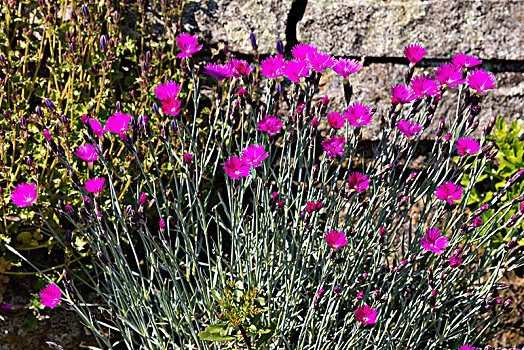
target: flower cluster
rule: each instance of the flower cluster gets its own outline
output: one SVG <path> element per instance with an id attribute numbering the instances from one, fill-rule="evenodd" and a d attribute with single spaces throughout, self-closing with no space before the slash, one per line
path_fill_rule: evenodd
<path id="1" fill-rule="evenodd" d="M 262 161 L 266 159 L 269 155 L 269 153 L 265 152 L 264 145 L 260 144 L 254 144 L 246 147 L 242 152 L 242 156 L 232 156 L 223 164 L 223 168 L 228 176 L 233 179 L 238 179 L 242 177 L 248 177 L 251 171 L 251 167 L 257 167 L 262 165 Z"/>

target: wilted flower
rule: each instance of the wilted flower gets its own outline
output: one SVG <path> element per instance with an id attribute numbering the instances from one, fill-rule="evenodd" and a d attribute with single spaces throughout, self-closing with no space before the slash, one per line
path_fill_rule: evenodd
<path id="1" fill-rule="evenodd" d="M 204 74 L 206 74 L 216 78 L 217 80 L 221 81 L 226 78 L 233 76 L 236 72 L 235 68 L 230 64 L 228 63 L 224 64 L 212 63 L 208 63 L 205 67 Z"/>
<path id="2" fill-rule="evenodd" d="M 478 142 L 474 139 L 470 138 L 459 138 L 456 143 L 456 147 L 458 151 L 461 156 L 465 156 L 466 154 L 470 155 L 474 155 L 480 150 L 480 146 Z"/>
<path id="3" fill-rule="evenodd" d="M 440 186 L 436 189 L 435 193 L 436 197 L 440 200 L 444 200 L 451 204 L 455 204 L 455 201 L 458 201 L 462 199 L 462 192 L 463 188 L 459 185 L 457 185 L 451 182 L 445 182 Z"/>
<path id="4" fill-rule="evenodd" d="M 328 123 L 330 127 L 336 130 L 342 128 L 344 125 L 345 119 L 343 115 L 341 115 L 341 113 L 332 111 L 328 113 L 327 118 Z"/>
<path id="5" fill-rule="evenodd" d="M 249 174 L 251 169 L 249 165 L 242 159 L 237 156 L 232 156 L 224 163 L 223 168 L 229 177 L 233 179 L 238 179 L 241 177 L 247 177 Z"/>
<path id="6" fill-rule="evenodd" d="M 173 81 L 168 81 L 164 83 L 159 83 L 155 88 L 155 94 L 157 98 L 163 101 L 165 100 L 172 99 L 176 98 L 181 89 L 181 85 Z"/>
<path id="7" fill-rule="evenodd" d="M 80 146 L 79 147 L 76 153 L 76 156 L 87 162 L 91 163 L 97 160 L 98 159 L 98 155 L 93 146 L 89 144 L 84 145 Z"/>
<path id="8" fill-rule="evenodd" d="M 315 46 L 308 44 L 297 44 L 294 48 L 293 46 L 292 53 L 293 57 L 297 60 L 309 60 L 312 55 L 317 54 L 318 50 Z"/>
<path id="9" fill-rule="evenodd" d="M 284 74 L 283 69 L 284 60 L 282 55 L 275 55 L 277 56 L 269 57 L 260 63 L 260 74 L 267 77 L 271 79 L 280 77 Z"/>
<path id="10" fill-rule="evenodd" d="M 366 305 L 362 305 L 364 306 L 358 308 L 355 312 L 355 316 L 356 320 L 363 323 L 364 324 L 376 324 L 377 310 Z"/>
<path id="11" fill-rule="evenodd" d="M 393 105 L 409 103 L 416 99 L 416 96 L 414 92 L 410 87 L 406 87 L 406 85 L 400 84 L 399 85 L 393 86 L 391 88 L 391 92 L 392 98 L 391 96 L 392 103 Z"/>
<path id="12" fill-rule="evenodd" d="M 361 173 L 357 172 L 354 172 L 350 174 L 348 181 L 348 187 L 347 187 L 349 191 L 355 191 L 360 193 L 365 192 L 365 190 L 369 187 L 370 183 L 370 182 L 369 178 L 365 175 Z"/>
<path id="13" fill-rule="evenodd" d="M 246 164 L 250 166 L 257 167 L 262 165 L 261 161 L 262 161 L 267 158 L 269 154 L 267 154 L 269 153 L 264 151 L 264 147 L 263 144 L 253 145 L 248 146 L 243 150 L 242 155 L 244 160 Z"/>
<path id="14" fill-rule="evenodd" d="M 495 76 L 491 73 L 482 69 L 478 68 L 470 73 L 467 78 L 467 82 L 470 88 L 482 94 L 486 94 L 485 90 L 493 89 L 497 88 Z"/>
<path id="15" fill-rule="evenodd" d="M 247 62 L 243 60 L 231 59 L 231 64 L 234 69 L 234 73 L 233 74 L 236 78 L 240 78 L 243 75 L 247 75 L 253 71 L 251 70 L 253 70 L 251 66 L 249 66 Z"/>
<path id="16" fill-rule="evenodd" d="M 299 60 L 297 61 L 293 60 L 284 62 L 282 69 L 286 77 L 291 81 L 295 82 L 300 83 L 300 78 L 306 77 L 310 75 L 309 70 L 310 72 L 311 66 L 307 61 L 303 60 Z"/>
<path id="17" fill-rule="evenodd" d="M 435 96 L 438 88 L 438 85 L 434 79 L 424 75 L 425 76 L 420 76 L 414 77 L 411 81 L 411 87 L 414 93 L 417 97 L 430 96 Z"/>
<path id="18" fill-rule="evenodd" d="M 397 129 L 402 133 L 408 138 L 412 137 L 422 129 L 422 126 L 417 124 L 416 123 L 405 120 L 400 120 L 397 124 Z"/>
<path id="19" fill-rule="evenodd" d="M 413 65 L 419 61 L 424 57 L 427 52 L 425 48 L 420 45 L 420 44 L 415 43 L 413 44 L 406 45 L 403 51 L 404 54 L 408 59 L 412 65 Z"/>
<path id="20" fill-rule="evenodd" d="M 24 207 L 29 206 L 35 202 L 37 198 L 37 187 L 35 184 L 25 183 L 21 183 L 12 191 L 11 198 L 12 202 L 20 208 Z"/>
<path id="21" fill-rule="evenodd" d="M 269 115 L 267 115 L 257 122 L 258 130 L 268 132 L 269 135 L 274 135 L 283 127 L 283 123 L 282 122 L 279 118 Z"/>
<path id="22" fill-rule="evenodd" d="M 132 117 L 128 114 L 124 114 L 120 112 L 116 112 L 109 118 L 105 126 L 105 132 L 112 132 L 118 134 L 122 134 L 130 128 L 129 125 Z"/>
<path id="23" fill-rule="evenodd" d="M 348 243 L 346 238 L 343 232 L 342 231 L 338 231 L 332 230 L 333 231 L 329 231 L 325 237 L 326 243 L 327 241 L 328 246 L 335 250 L 344 246 Z"/>
<path id="24" fill-rule="evenodd" d="M 432 227 L 425 231 L 425 236 L 420 238 L 421 244 L 424 249 L 440 254 L 444 252 L 445 248 L 449 246 L 449 242 L 445 235 L 441 234 L 443 233 L 436 228 Z"/>
<path id="25" fill-rule="evenodd" d="M 95 179 L 90 179 L 86 181 L 85 185 L 85 189 L 89 192 L 95 194 L 95 195 L 102 191 L 105 187 L 104 182 L 105 182 L 105 178 L 93 178 Z"/>
<path id="26" fill-rule="evenodd" d="M 452 64 L 459 67 L 463 68 L 467 68 L 478 65 L 482 63 L 482 61 L 476 57 L 472 55 L 467 55 L 464 53 L 458 53 L 453 57 L 452 62 Z"/>
<path id="27" fill-rule="evenodd" d="M 141 192 L 139 199 L 139 205 L 142 206 L 146 203 L 147 195 L 145 192 Z"/>
<path id="28" fill-rule="evenodd" d="M 367 125 L 371 124 L 373 115 L 371 111 L 371 108 L 359 102 L 356 102 L 349 106 L 345 112 L 345 116 L 350 126 L 358 127 L 363 125 Z"/>
<path id="29" fill-rule="evenodd" d="M 357 61 L 353 59 L 351 59 L 339 58 L 331 68 L 338 74 L 346 79 L 352 74 L 357 72 L 361 70 L 363 66 L 362 65 L 362 64 Z"/>
<path id="30" fill-rule="evenodd" d="M 435 71 L 435 76 L 438 81 L 443 85 L 447 85 L 448 87 L 455 88 L 459 88 L 456 84 L 465 84 L 466 80 L 461 78 L 463 73 L 461 69 L 455 65 L 448 63 L 442 63 Z"/>
<path id="31" fill-rule="evenodd" d="M 346 143 L 345 138 L 342 136 L 338 137 L 335 135 L 331 136 L 333 137 L 328 138 L 321 143 L 325 152 L 327 152 L 326 156 L 329 157 L 336 157 L 337 155 L 341 156 L 344 152 L 343 149 Z"/>
<path id="32" fill-rule="evenodd" d="M 478 217 L 474 219 L 472 223 L 472 227 L 474 227 L 474 228 L 482 226 L 483 222 L 484 221 L 480 218 Z"/>
<path id="33" fill-rule="evenodd" d="M 198 46 L 198 36 L 196 35 L 192 36 L 187 33 L 181 33 L 177 38 L 177 46 L 183 51 L 177 55 L 178 58 L 185 57 L 191 57 L 193 53 L 198 52 L 202 47 L 202 45 Z"/>
<path id="34" fill-rule="evenodd" d="M 59 288 L 54 284 L 50 283 L 45 288 L 41 290 L 39 294 L 40 296 L 40 301 L 43 306 L 47 306 L 48 307 L 53 308 L 59 304 L 61 297 L 62 294 Z"/>
<path id="35" fill-rule="evenodd" d="M 4 312 L 11 312 L 12 310 L 12 305 L 6 302 L 2 302 L 0 305 L 0 310 L 2 310 Z"/>

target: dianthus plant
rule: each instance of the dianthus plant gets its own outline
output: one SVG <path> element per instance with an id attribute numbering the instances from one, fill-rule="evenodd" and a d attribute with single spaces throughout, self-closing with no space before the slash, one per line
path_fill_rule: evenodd
<path id="1" fill-rule="evenodd" d="M 181 68 L 189 79 L 150 88 L 178 103 L 176 115 L 152 105 L 152 117 L 132 116 L 115 111 L 108 121 L 120 124 L 116 133 L 108 127 L 100 140 L 87 122 L 85 138 L 99 157 L 92 157 L 105 182 L 96 193 L 85 189 L 89 178 L 71 167 L 63 150 L 52 138 L 46 142 L 72 174 L 72 187 L 84 201 L 79 211 L 62 208 L 59 213 L 76 225 L 75 234 L 86 236 L 97 268 L 95 275 L 82 280 L 100 296 L 96 305 L 85 301 L 74 285 L 80 277 L 72 273 L 62 298 L 81 315 L 104 349 L 115 347 L 117 343 L 131 349 L 223 349 L 234 345 L 220 340 L 236 339 L 241 347 L 272 349 L 454 349 L 467 343 L 474 347 L 486 346 L 501 327 L 501 315 L 511 310 L 510 302 L 494 302 L 504 275 L 524 262 L 514 250 L 521 214 L 504 223 L 504 215 L 494 215 L 489 221 L 475 220 L 488 208 L 504 214 L 520 203 L 503 203 L 504 193 L 523 175 L 519 171 L 496 196 L 479 208 L 466 207 L 471 189 L 495 154 L 486 139 L 493 124 L 476 133 L 479 105 L 486 91 L 496 87 L 494 75 L 481 69 L 453 68 L 454 86 L 417 72 L 416 64 L 426 53 L 414 44 L 407 48 L 411 62 L 404 82 L 392 82 L 391 107 L 382 113 L 364 102 L 352 102 L 351 75 L 363 67 L 357 61 L 339 78 L 346 107 L 335 109 L 328 97 L 315 96 L 323 69 L 339 71 L 340 62 L 309 45 L 298 46 L 294 53 L 306 52 L 296 61 L 287 61 L 279 54 L 250 69 L 237 70 L 235 62 L 219 63 L 229 72 L 217 80 L 188 54 Z M 266 301 L 265 312 L 254 314 L 252 324 L 240 308 L 235 310 L 243 322 L 218 329 L 228 309 L 214 297 L 232 281 L 240 283 Z M 119 169 L 108 153 L 116 148 L 110 144 L 124 145 L 134 166 Z M 457 99 L 456 114 L 449 119 L 435 115 L 441 99 Z M 202 109 L 200 90 L 202 78 L 214 84 L 211 108 Z M 370 125 L 380 129 L 380 139 L 364 149 L 361 141 L 367 137 Z M 130 182 L 126 193 L 115 193 L 116 175 Z M 180 90 L 189 91 L 193 101 L 183 105 L 176 97 Z M 508 244 L 493 246 L 490 239 L 500 233 Z M 311 69 L 320 58 L 326 64 L 321 70 Z M 459 185 L 465 173 L 470 180 L 465 188 Z M 435 136 L 428 131 L 431 124 L 438 124 Z M 477 151 L 463 145 L 467 138 Z M 424 162 L 412 161 L 422 153 Z M 175 92 L 159 91 L 174 86 Z M 335 124 L 332 112 L 339 113 Z M 425 150 L 418 149 L 424 139 Z M 245 328 L 249 336 L 238 333 Z"/>

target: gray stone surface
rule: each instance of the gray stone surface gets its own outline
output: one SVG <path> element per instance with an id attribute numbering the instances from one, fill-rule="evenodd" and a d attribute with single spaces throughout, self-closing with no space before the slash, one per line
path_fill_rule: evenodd
<path id="1" fill-rule="evenodd" d="M 183 30 L 191 31 L 196 33 L 209 44 L 221 42 L 227 43 L 230 50 L 239 53 L 253 53 L 249 36 L 252 31 L 256 34 L 260 53 L 274 52 L 276 39 L 280 39 L 284 41 L 288 15 L 291 8 L 292 0 L 202 0 L 189 0 L 183 10 Z"/>
<path id="2" fill-rule="evenodd" d="M 421 1 L 412 0 L 402 1 L 352 0 L 309 0 L 302 20 L 297 24 L 297 40 L 312 43 L 333 54 L 344 56 L 378 56 L 401 57 L 403 48 L 406 44 L 415 41 L 423 43 L 428 51 L 428 58 L 449 58 L 451 53 L 462 51 L 479 55 L 482 59 L 503 59 L 520 60 L 524 59 L 524 0 L 493 1 L 453 0 L 446 1 L 442 0 Z"/>

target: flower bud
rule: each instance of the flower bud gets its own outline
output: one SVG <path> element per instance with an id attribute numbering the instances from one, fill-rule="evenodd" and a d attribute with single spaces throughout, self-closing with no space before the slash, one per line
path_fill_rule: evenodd
<path id="1" fill-rule="evenodd" d="M 121 111 L 121 105 L 120 101 L 117 101 L 115 106 L 117 110 L 117 111 Z"/>
<path id="2" fill-rule="evenodd" d="M 107 50 L 107 40 L 105 35 L 102 35 L 100 39 L 100 41 L 101 51 L 104 52 Z"/>
<path id="3" fill-rule="evenodd" d="M 254 33 L 253 32 L 250 34 L 250 38 L 251 44 L 254 50 L 258 50 L 257 42 L 256 41 L 256 37 Z"/>
<path id="4" fill-rule="evenodd" d="M 53 103 L 49 98 L 45 98 L 44 101 L 46 105 L 51 111 L 55 111 L 56 109 L 55 105 Z"/>
<path id="5" fill-rule="evenodd" d="M 72 21 L 77 22 L 78 20 L 78 18 L 76 13 L 73 9 L 71 12 L 71 17 Z"/>
<path id="6" fill-rule="evenodd" d="M 71 245 L 72 235 L 72 231 L 70 230 L 66 230 L 65 235 L 65 240 L 67 244 L 67 245 Z"/>
<path id="7" fill-rule="evenodd" d="M 20 126 L 23 128 L 25 128 L 27 124 L 26 121 L 26 117 L 22 115 L 20 118 Z"/>
<path id="8" fill-rule="evenodd" d="M 282 41 L 279 38 L 276 42 L 276 49 L 278 54 L 283 55 L 284 55 L 284 49 Z"/>
<path id="9" fill-rule="evenodd" d="M 83 13 L 86 18 L 89 18 L 89 12 L 87 7 L 84 3 L 81 7 Z"/>

